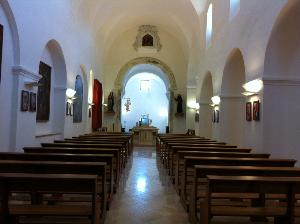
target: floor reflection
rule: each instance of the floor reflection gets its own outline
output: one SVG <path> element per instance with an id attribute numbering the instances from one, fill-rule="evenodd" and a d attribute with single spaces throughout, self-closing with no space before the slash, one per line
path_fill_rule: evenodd
<path id="1" fill-rule="evenodd" d="M 187 214 L 182 207 L 179 201 L 179 199 L 167 175 L 156 160 L 156 155 L 154 147 L 136 147 L 133 154 L 133 160 L 128 163 L 120 184 L 120 188 L 114 198 L 106 220 L 106 224 L 184 224 L 189 223 Z"/>

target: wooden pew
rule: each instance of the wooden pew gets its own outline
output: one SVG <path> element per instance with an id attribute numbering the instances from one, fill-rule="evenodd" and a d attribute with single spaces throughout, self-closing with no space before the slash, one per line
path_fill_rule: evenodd
<path id="1" fill-rule="evenodd" d="M 99 197 L 97 194 L 98 190 L 97 181 L 97 175 L 60 174 L 41 174 L 13 173 L 0 173 L 0 188 L 1 202 L 0 223 L 6 224 L 11 223 L 16 223 L 19 216 L 39 217 L 40 216 L 81 216 L 89 218 L 92 224 L 104 223 L 104 221 L 101 217 L 100 210 Z M 91 196 L 90 203 L 86 204 L 58 205 L 39 204 L 37 205 L 32 203 L 24 205 L 10 203 L 9 195 L 16 192 L 31 192 L 29 191 L 41 192 L 50 194 L 59 192 L 66 194 L 86 194 Z"/>
<path id="2" fill-rule="evenodd" d="M 268 167 L 246 166 L 231 166 L 195 165 L 195 171 L 192 182 L 193 182 L 191 192 L 191 202 L 189 206 L 189 218 L 192 223 L 198 223 L 199 220 L 197 216 L 198 211 L 197 202 L 202 199 L 206 197 L 207 182 L 206 175 L 231 176 L 269 176 L 278 177 L 282 176 L 289 177 L 300 177 L 300 168 L 288 167 Z M 218 196 L 219 198 L 223 197 L 242 197 L 241 194 L 227 194 L 224 196 L 224 194 L 219 194 Z M 247 194 L 249 195 L 244 195 L 245 198 L 259 199 L 259 195 Z M 211 198 L 217 198 L 216 194 Z"/>
<path id="3" fill-rule="evenodd" d="M 115 160 L 115 163 L 113 163 L 113 170 L 115 175 L 114 178 L 114 191 L 115 193 L 118 186 L 122 169 L 122 163 L 120 155 L 120 149 L 108 149 L 88 148 L 83 149 L 81 148 L 63 148 L 65 147 L 60 148 L 48 147 L 50 148 L 44 147 L 24 147 L 23 149 L 25 153 L 42 153 L 49 154 L 47 153 L 62 154 L 84 154 L 97 155 L 108 154 L 112 154 Z"/>
<path id="4" fill-rule="evenodd" d="M 227 152 L 223 152 L 203 151 L 178 151 L 177 154 L 174 166 L 175 168 L 174 172 L 175 174 L 174 178 L 175 184 L 175 188 L 180 195 L 180 182 L 184 168 L 184 157 L 186 156 L 199 157 L 210 157 L 239 158 L 269 158 L 271 154 L 260 153 L 256 154 L 252 153 L 247 153 L 231 152 L 233 151 Z"/>
<path id="5" fill-rule="evenodd" d="M 99 197 L 99 203 L 101 203 L 101 217 L 104 221 L 106 214 L 107 197 L 106 180 L 106 163 L 100 162 L 67 162 L 45 161 L 29 161 L 7 160 L 0 160 L 0 173 L 22 173 L 47 174 L 88 174 L 97 175 L 97 181 L 98 179 L 97 188 L 97 194 Z M 40 196 L 40 192 L 31 191 L 33 196 L 32 197 L 32 203 L 40 204 L 44 200 Z M 54 198 L 50 198 L 50 200 L 54 200 Z M 75 201 L 71 200 L 72 204 Z M 64 196 L 63 201 L 66 200 Z M 61 191 L 56 193 L 62 193 Z"/>
<path id="6" fill-rule="evenodd" d="M 251 151 L 251 149 L 238 148 L 235 147 L 231 148 L 226 146 L 225 148 L 222 144 L 221 146 L 201 145 L 197 147 L 185 145 L 186 146 L 176 145 L 171 147 L 169 151 L 168 162 L 168 164 L 167 169 L 168 167 L 170 171 L 170 175 L 173 176 L 175 175 L 174 171 L 176 162 L 178 157 L 177 152 L 180 151 L 198 151 L 205 152 L 203 151 L 210 152 L 223 152 L 242 153 L 250 153 Z"/>
<path id="7" fill-rule="evenodd" d="M 112 154 L 74 154 L 52 153 L 28 153 L 6 152 L 0 152 L 0 160 L 8 160 L 31 161 L 51 161 L 74 162 L 103 162 L 107 164 L 107 172 L 106 176 L 107 184 L 107 191 L 108 197 L 107 206 L 108 210 L 111 202 L 114 190 L 117 186 L 113 168 L 116 163 Z"/>
<path id="8" fill-rule="evenodd" d="M 208 181 L 207 196 L 203 203 L 203 209 L 201 209 L 201 224 L 209 224 L 212 216 L 246 216 L 250 217 L 255 215 L 264 217 L 266 216 L 275 218 L 274 224 L 295 224 L 295 213 L 297 213 L 295 206 L 295 194 L 299 193 L 300 185 L 300 177 L 270 177 L 248 176 L 207 176 Z M 283 207 L 274 207 L 276 206 L 269 207 L 265 206 L 261 207 L 253 207 L 235 208 L 216 206 L 212 206 L 211 203 L 212 194 L 217 193 L 231 193 L 233 192 L 242 193 L 246 192 L 251 193 L 268 194 L 266 193 L 277 194 L 287 194 L 287 206 Z"/>
<path id="9" fill-rule="evenodd" d="M 249 158 L 233 158 L 211 157 L 194 157 L 184 156 L 184 165 L 181 183 L 181 190 L 180 195 L 181 201 L 185 209 L 188 211 L 189 207 L 190 192 L 191 184 L 192 184 L 191 180 L 195 172 L 194 167 L 196 165 L 211 165 L 234 166 L 251 166 L 274 167 L 293 167 L 297 161 L 295 160 L 283 159 Z"/>
<path id="10" fill-rule="evenodd" d="M 92 148 L 101 149 L 118 149 L 120 152 L 120 159 L 122 167 L 125 167 L 127 161 L 127 157 L 122 144 L 114 143 L 108 144 L 110 143 L 97 143 L 93 144 L 77 143 L 68 143 L 64 142 L 66 143 L 41 143 L 42 147 L 51 148 L 49 147 L 60 148 L 75 148 L 88 149 Z"/>
<path id="11" fill-rule="evenodd" d="M 163 154 L 163 162 L 165 161 L 167 168 L 169 168 L 171 160 L 173 155 L 174 149 L 174 147 L 179 147 L 183 148 L 192 147 L 209 147 L 228 148 L 237 148 L 237 146 L 229 145 L 224 144 L 226 143 L 210 143 L 192 142 L 186 143 L 178 142 L 174 142 L 172 143 L 168 143 L 164 153 Z M 176 148 L 175 149 L 176 151 Z"/>

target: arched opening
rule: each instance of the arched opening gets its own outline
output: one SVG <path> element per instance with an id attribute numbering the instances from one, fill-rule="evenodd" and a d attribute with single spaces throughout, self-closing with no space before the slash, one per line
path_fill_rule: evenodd
<path id="1" fill-rule="evenodd" d="M 154 43 L 153 38 L 150 34 L 147 34 L 143 37 L 142 42 L 142 46 L 145 47 L 153 47 Z"/>
<path id="2" fill-rule="evenodd" d="M 177 89 L 176 81 L 174 75 L 169 66 L 162 61 L 158 59 L 150 57 L 139 57 L 141 58 L 136 58 L 130 61 L 123 66 L 119 72 L 114 84 L 115 108 L 116 115 L 115 116 L 117 121 L 120 122 L 120 128 L 121 126 L 121 109 L 122 107 L 121 100 L 124 94 L 125 85 L 130 78 L 135 74 L 145 72 L 155 74 L 161 78 L 165 84 L 167 91 L 167 95 L 168 99 L 174 99 L 174 93 Z M 169 105 L 168 122 L 169 130 L 172 134 L 173 129 L 173 125 L 174 115 L 172 112 L 174 108 L 173 100 L 169 100 Z M 114 130 L 118 130 L 117 125 L 114 120 L 113 122 Z M 108 128 L 112 125 L 106 124 Z M 108 122 L 109 118 L 105 118 Z"/>
<path id="3" fill-rule="evenodd" d="M 204 137 L 211 138 L 212 136 L 212 113 L 213 111 L 211 106 L 210 105 L 211 97 L 213 97 L 213 91 L 212 76 L 210 72 L 207 72 L 207 73 L 203 81 L 200 95 L 199 122 L 199 135 Z"/>
<path id="4" fill-rule="evenodd" d="M 300 62 L 300 23 L 300 1 L 289 1 L 280 14 L 273 28 L 266 52 L 265 59 L 264 84 L 263 117 L 264 124 L 263 135 L 263 148 L 272 150 L 272 154 L 283 157 L 299 159 L 300 153 L 298 149 L 300 142 L 299 138 L 300 132 L 300 122 L 299 118 L 300 110 L 299 102 L 300 94 L 299 82 Z"/>
<path id="5" fill-rule="evenodd" d="M 230 54 L 228 58 L 224 68 L 222 81 L 221 92 L 220 119 L 220 140 L 233 144 L 241 146 L 244 146 L 245 118 L 245 110 L 244 106 L 245 102 L 244 98 L 241 94 L 243 91 L 242 86 L 245 82 L 245 69 L 244 60 L 241 51 L 238 49 L 234 49 Z"/>
<path id="6" fill-rule="evenodd" d="M 162 78 L 159 78 L 162 74 L 149 73 L 152 66 L 146 65 L 141 65 L 136 67 L 142 67 L 145 69 L 144 72 L 132 73 L 129 78 L 125 85 L 124 94 L 122 98 L 121 107 L 121 117 L 122 127 L 124 127 L 126 131 L 136 126 L 143 125 L 149 125 L 158 128 L 160 133 L 165 133 L 166 127 L 168 124 L 169 104 L 169 100 L 167 96 L 168 90 L 166 85 Z M 149 124 L 138 124 L 139 121 L 143 122 L 145 121 L 141 120 L 142 116 L 147 116 L 150 120 Z M 145 122 L 148 122 L 146 119 Z"/>
<path id="7" fill-rule="evenodd" d="M 45 64 L 51 68 L 50 81 L 50 93 L 49 106 L 50 104 L 49 113 L 49 119 L 46 119 L 40 122 L 37 119 L 36 136 L 45 135 L 57 135 L 63 137 L 64 133 L 65 115 L 65 104 L 66 98 L 65 94 L 66 86 L 66 77 L 67 75 L 66 70 L 66 66 L 64 56 L 61 48 L 59 44 L 56 40 L 50 40 L 47 44 L 44 50 L 41 58 L 41 62 Z"/>
<path id="8" fill-rule="evenodd" d="M 19 36 L 18 31 L 15 19 L 10 5 L 7 0 L 2 0 L 0 3 L 0 23 L 3 27 L 3 38 L 2 59 L 0 89 L 0 101 L 5 103 L 0 106 L 0 117 L 1 129 L 0 134 L 1 150 L 8 151 L 16 148 L 17 119 L 17 115 L 20 107 L 19 106 L 18 98 L 21 93 L 19 90 L 18 83 L 14 77 L 12 68 L 15 66 L 20 64 L 20 59 Z"/>

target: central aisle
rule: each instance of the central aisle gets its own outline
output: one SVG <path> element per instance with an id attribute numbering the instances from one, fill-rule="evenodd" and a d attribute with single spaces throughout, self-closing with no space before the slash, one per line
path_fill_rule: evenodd
<path id="1" fill-rule="evenodd" d="M 169 180 L 169 178 L 161 167 L 160 162 L 156 160 L 155 147 L 135 147 L 132 160 L 127 165 L 126 170 L 120 183 L 120 188 L 114 198 L 110 210 L 107 215 L 106 224 L 185 224 L 189 223 L 187 214 L 182 207 L 180 203 L 179 198 Z"/>

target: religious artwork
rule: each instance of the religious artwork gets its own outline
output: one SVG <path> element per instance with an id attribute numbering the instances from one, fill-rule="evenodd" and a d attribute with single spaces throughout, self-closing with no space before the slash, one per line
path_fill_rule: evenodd
<path id="1" fill-rule="evenodd" d="M 175 99 L 176 102 L 177 100 L 177 111 L 175 112 L 179 113 L 183 113 L 183 100 L 181 95 L 179 93 Z"/>
<path id="2" fill-rule="evenodd" d="M 199 113 L 197 111 L 195 114 L 195 122 L 199 122 Z"/>
<path id="3" fill-rule="evenodd" d="M 29 111 L 34 112 L 36 112 L 36 93 L 30 92 L 30 102 Z"/>
<path id="4" fill-rule="evenodd" d="M 2 57 L 3 45 L 3 41 L 4 29 L 3 25 L 0 24 L 0 83 L 1 81 L 1 77 L 2 63 Z"/>
<path id="5" fill-rule="evenodd" d="M 260 102 L 258 101 L 254 101 L 253 104 L 253 120 L 255 121 L 259 121 L 260 119 Z"/>
<path id="6" fill-rule="evenodd" d="M 73 121 L 74 123 L 78 123 L 82 122 L 82 117 L 83 99 L 83 83 L 80 75 L 77 75 L 76 78 L 75 85 L 75 89 L 76 93 L 74 97 L 75 97 L 75 99 L 73 105 L 73 113 L 74 113 L 73 117 Z"/>
<path id="7" fill-rule="evenodd" d="M 50 102 L 51 82 L 51 67 L 43 62 L 40 62 L 39 69 L 39 73 L 42 77 L 39 82 L 39 84 L 37 94 L 37 109 L 36 120 L 39 122 L 44 122 L 49 120 L 50 114 Z"/>
<path id="8" fill-rule="evenodd" d="M 102 127 L 102 94 L 103 96 L 102 88 L 102 84 L 96 79 L 94 80 L 93 95 L 93 103 L 94 103 L 92 107 L 92 127 L 93 131 L 95 131 L 100 130 L 98 129 Z"/>
<path id="9" fill-rule="evenodd" d="M 110 112 L 114 112 L 114 96 L 112 91 L 111 91 L 108 97 L 108 110 L 106 111 Z"/>
<path id="10" fill-rule="evenodd" d="M 252 121 L 252 103 L 251 102 L 247 102 L 246 105 L 246 120 L 248 121 Z"/>
<path id="11" fill-rule="evenodd" d="M 22 90 L 21 95 L 21 111 L 28 111 L 29 109 L 29 92 L 27 91 Z"/>
<path id="12" fill-rule="evenodd" d="M 215 123 L 219 123 L 219 110 L 215 110 L 214 113 L 215 111 Z"/>
<path id="13" fill-rule="evenodd" d="M 131 101 L 130 98 L 126 98 L 126 103 L 124 104 L 126 111 L 127 112 L 131 111 L 130 110 Z"/>

